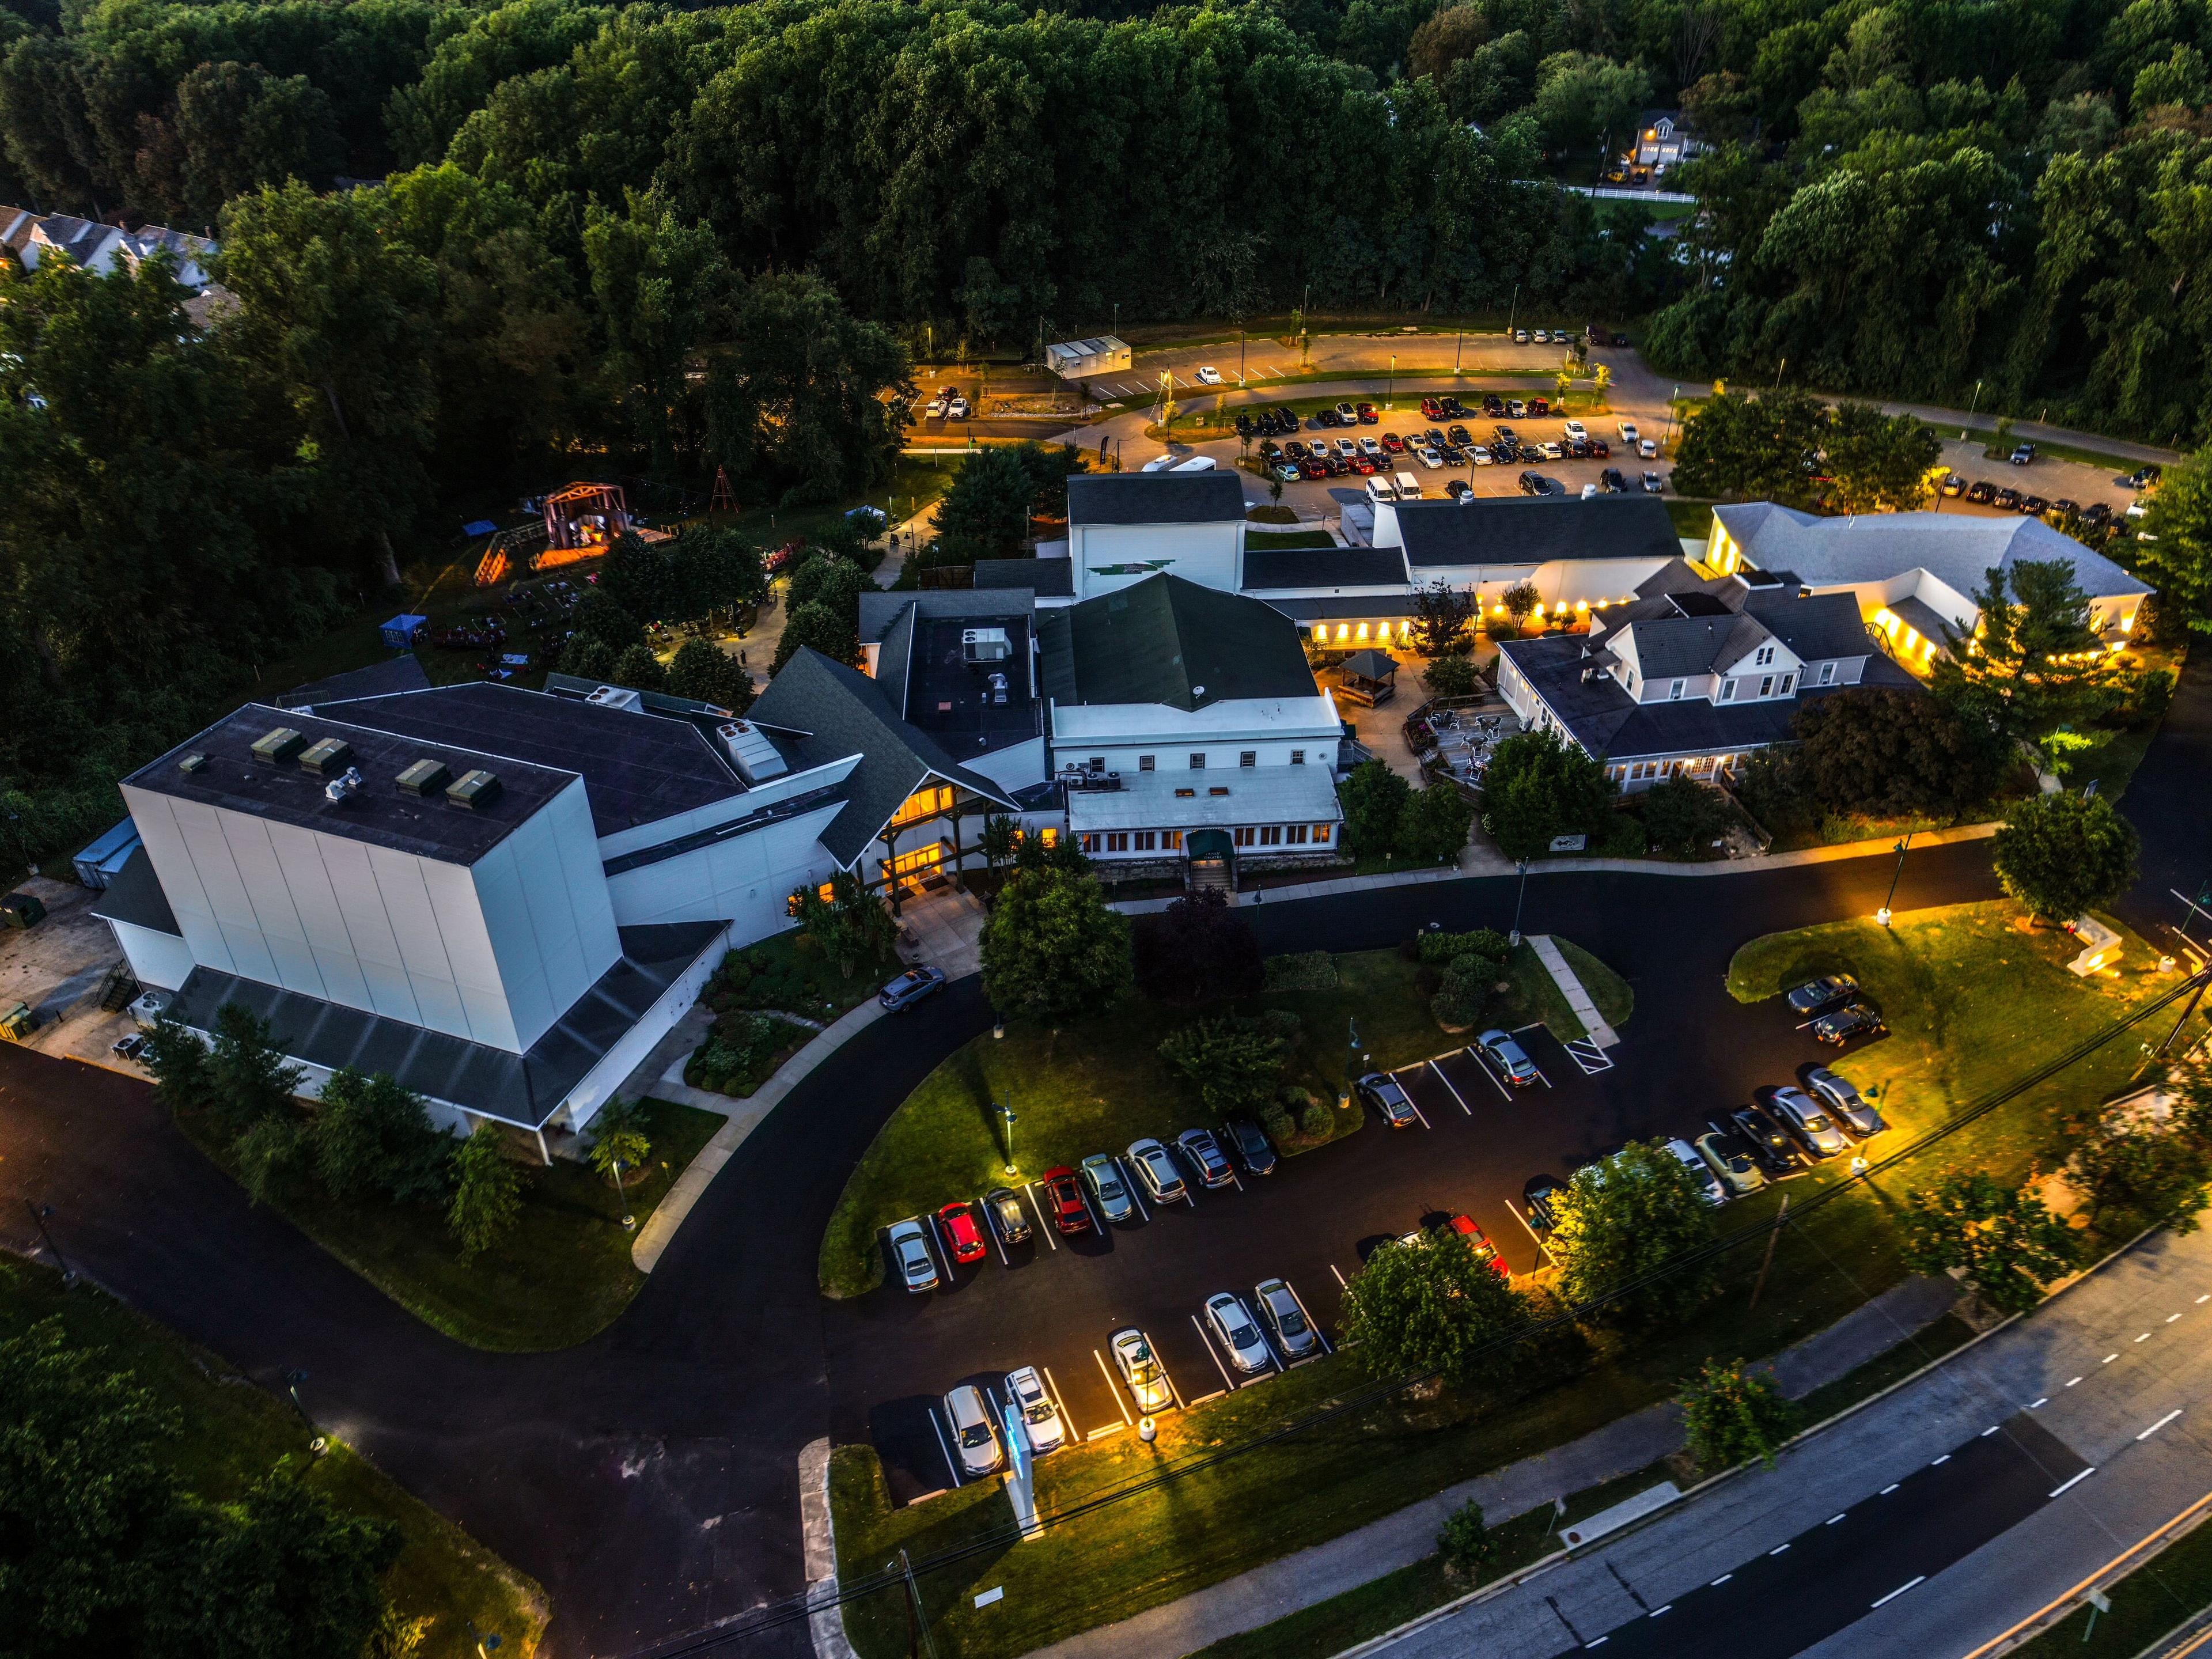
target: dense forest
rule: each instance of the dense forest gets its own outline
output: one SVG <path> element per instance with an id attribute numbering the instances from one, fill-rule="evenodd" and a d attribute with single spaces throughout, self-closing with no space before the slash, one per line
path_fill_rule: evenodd
<path id="1" fill-rule="evenodd" d="M 1511 305 L 1635 325 L 1667 368 L 2023 410 L 2181 443 L 2212 435 L 2212 159 L 2207 0 L 1260 0 L 1144 10 L 1119 0 L 1022 7 L 985 0 L 766 0 L 730 8 L 441 0 L 0 0 L 0 202 L 219 234 L 226 305 L 207 313 L 155 266 L 135 276 L 0 272 L 0 853 L 47 851 L 110 810 L 118 766 L 180 735 L 287 649 L 391 582 L 428 529 L 568 470 L 567 456 L 696 483 L 725 466 L 748 501 L 846 499 L 889 476 L 917 360 L 1141 322 L 1336 313 L 1499 316 Z M 1650 106 L 1681 106 L 1717 148 L 1671 179 L 1702 200 L 1672 237 L 1644 234 L 1644 213 L 1568 192 Z"/>

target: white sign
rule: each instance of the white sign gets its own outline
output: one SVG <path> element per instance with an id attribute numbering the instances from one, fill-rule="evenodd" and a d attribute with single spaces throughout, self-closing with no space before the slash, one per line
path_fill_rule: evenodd
<path id="1" fill-rule="evenodd" d="M 978 1609 L 1002 1600 L 1005 1593 L 1003 1586 L 994 1588 L 974 1596 L 974 1606 Z"/>
<path id="2" fill-rule="evenodd" d="M 1586 848 L 1587 836 L 1584 833 L 1553 836 L 1550 842 L 1548 850 L 1553 854 L 1581 852 Z"/>

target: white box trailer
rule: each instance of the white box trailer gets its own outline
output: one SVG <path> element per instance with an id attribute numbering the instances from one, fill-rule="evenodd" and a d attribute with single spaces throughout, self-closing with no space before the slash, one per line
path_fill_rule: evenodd
<path id="1" fill-rule="evenodd" d="M 1046 366 L 1053 374 L 1067 381 L 1081 380 L 1099 375 L 1128 372 L 1132 367 L 1132 353 L 1127 344 L 1115 337 L 1099 337 L 1083 340 L 1053 343 L 1046 348 Z"/>

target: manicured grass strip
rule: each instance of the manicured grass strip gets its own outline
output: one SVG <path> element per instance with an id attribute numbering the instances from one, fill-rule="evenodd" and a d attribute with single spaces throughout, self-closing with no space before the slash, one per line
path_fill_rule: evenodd
<path id="1" fill-rule="evenodd" d="M 1553 978 L 1531 945 L 1525 943 L 1512 949 L 1506 967 L 1506 979 L 1513 989 L 1506 1000 L 1513 1005 L 1513 1012 L 1523 1016 L 1511 1022 L 1516 1026 L 1540 1020 L 1562 1042 L 1583 1038 L 1588 1033 Z"/>
<path id="2" fill-rule="evenodd" d="M 646 1131 L 653 1148 L 646 1170 L 631 1177 L 626 1197 L 587 1167 L 562 1159 L 549 1166 L 519 1159 L 526 1197 L 516 1227 L 497 1246 L 464 1264 L 439 1211 L 429 1207 L 337 1201 L 313 1187 L 281 1194 L 273 1206 L 314 1241 L 426 1323 L 472 1346 L 506 1352 L 544 1352 L 579 1344 L 614 1322 L 646 1279 L 629 1259 L 633 1235 L 619 1224 L 627 1212 L 641 1223 L 725 1119 L 691 1107 L 652 1099 L 645 1101 Z M 220 1165 L 230 1170 L 228 1151 L 207 1123 L 187 1117 L 179 1125 Z"/>
<path id="3" fill-rule="evenodd" d="M 307 1464 L 307 1481 L 345 1510 L 391 1520 L 402 1529 L 403 1551 L 385 1582 L 402 1616 L 430 1620 L 416 1659 L 476 1659 L 471 1629 L 501 1636 L 501 1651 L 528 1659 L 544 1628 L 549 1611 L 543 1589 L 394 1484 L 340 1440 L 310 1464 L 312 1428 L 285 1403 L 230 1373 L 226 1363 L 85 1284 L 66 1291 L 51 1270 L 0 1256 L 0 1336 L 14 1336 L 48 1316 L 59 1318 L 73 1343 L 99 1348 L 110 1368 L 131 1370 L 142 1386 L 179 1413 L 184 1434 L 164 1455 L 184 1486 L 211 1503 L 232 1502 L 282 1457 Z"/>
<path id="4" fill-rule="evenodd" d="M 2095 1613 L 2085 1605 L 2013 1653 L 2023 1659 L 2132 1659 L 2212 1603 L 2212 1526 L 2201 1524 L 2105 1592 L 2112 1604 L 2110 1613 Z"/>
<path id="5" fill-rule="evenodd" d="M 1633 1013 L 1635 999 L 1632 988 L 1618 973 L 1571 940 L 1554 936 L 1554 943 L 1606 1022 L 1616 1029 L 1626 1024 Z"/>

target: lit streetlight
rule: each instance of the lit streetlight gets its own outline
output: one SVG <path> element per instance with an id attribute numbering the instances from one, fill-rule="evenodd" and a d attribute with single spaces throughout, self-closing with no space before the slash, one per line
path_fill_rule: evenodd
<path id="1" fill-rule="evenodd" d="M 1005 1162 L 1004 1173 L 1011 1178 L 1018 1173 L 1015 1158 L 1014 1127 L 1018 1115 L 1010 1105 L 1000 1104 L 996 1109 L 1005 1125 Z"/>
<path id="2" fill-rule="evenodd" d="M 1906 836 L 1896 844 L 1898 860 L 1884 903 L 1877 911 L 1875 918 L 1879 925 L 1886 928 L 1891 927 L 1893 917 L 1891 903 L 1900 878 L 1905 855 L 1913 832 L 1908 832 Z"/>
<path id="3" fill-rule="evenodd" d="M 1516 915 L 1509 942 L 1516 948 L 1522 941 L 1520 927 L 1526 888 L 1526 879 L 1530 862 L 1525 857 L 1517 862 L 1521 879 L 1516 896 Z"/>

